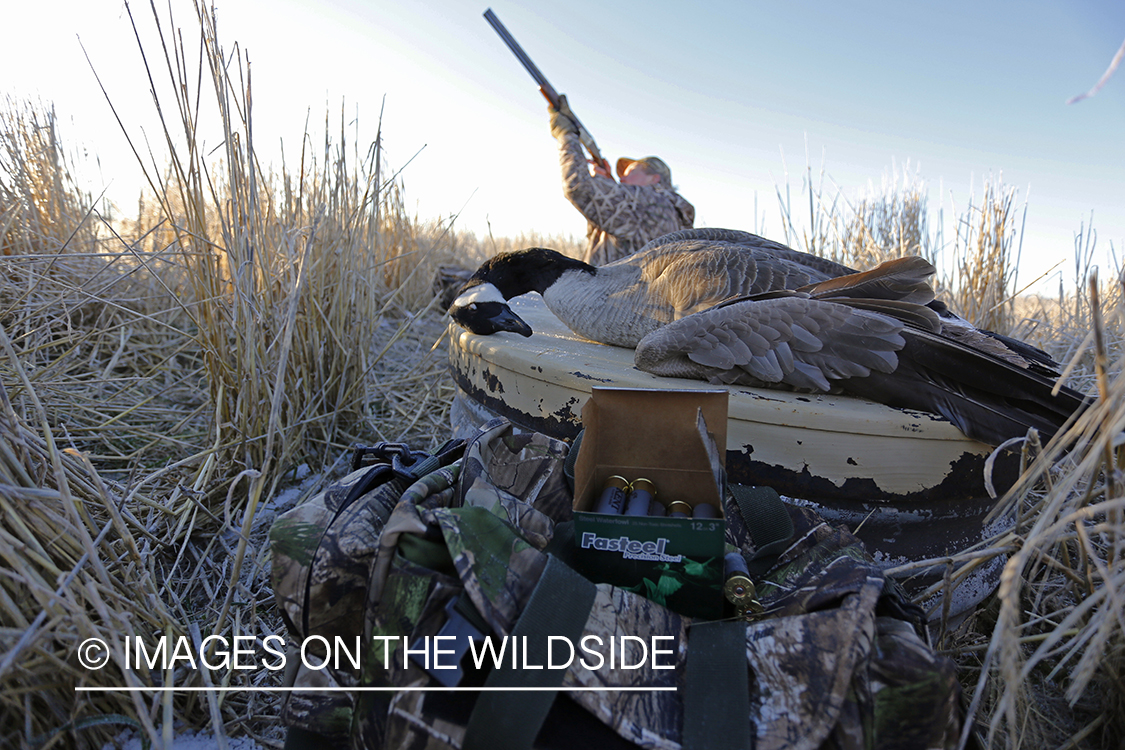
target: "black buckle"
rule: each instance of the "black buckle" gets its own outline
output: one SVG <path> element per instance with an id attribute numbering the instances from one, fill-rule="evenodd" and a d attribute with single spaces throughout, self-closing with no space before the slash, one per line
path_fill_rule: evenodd
<path id="1" fill-rule="evenodd" d="M 415 641 L 410 652 L 410 658 L 418 666 L 422 668 L 436 681 L 444 687 L 459 686 L 466 675 L 466 666 L 462 662 L 472 643 L 480 644 L 485 641 L 486 635 L 491 629 L 478 612 L 465 592 L 458 597 L 451 598 L 445 607 L 447 619 L 437 635 L 454 639 L 452 649 L 444 652 L 452 652 L 452 660 L 449 664 L 429 666 L 429 654 L 424 653 L 430 649 L 431 638 L 422 638 Z"/>
<path id="2" fill-rule="evenodd" d="M 370 447 L 359 445 L 355 446 L 352 461 L 352 472 L 375 463 L 389 463 L 396 475 L 408 479 L 418 479 L 410 467 L 430 457 L 426 452 L 412 450 L 406 443 L 382 442 Z"/>

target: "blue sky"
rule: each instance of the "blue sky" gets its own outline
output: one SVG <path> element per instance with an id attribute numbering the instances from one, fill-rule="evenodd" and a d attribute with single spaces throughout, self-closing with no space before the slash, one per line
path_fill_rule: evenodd
<path id="1" fill-rule="evenodd" d="M 1068 107 L 1066 100 L 1094 85 L 1125 38 L 1125 4 L 1104 2 L 787 3 L 533 2 L 490 0 L 492 8 L 581 118 L 608 157 L 658 154 L 668 162 L 682 194 L 697 207 L 697 226 L 741 227 L 783 240 L 775 190 L 788 185 L 797 206 L 806 167 L 829 193 L 838 185 L 849 200 L 906 166 L 929 187 L 932 220 L 961 211 L 987 178 L 1014 187 L 1028 206 L 1020 279 L 1025 284 L 1062 259 L 1069 274 L 1076 231 L 1092 217 L 1101 259 L 1125 240 L 1125 69 L 1092 98 Z M 546 106 L 530 79 L 481 16 L 488 3 L 330 0 L 219 0 L 220 39 L 229 50 L 237 40 L 252 62 L 257 148 L 266 162 L 279 163 L 280 143 L 290 164 L 297 158 L 307 115 L 318 145 L 327 108 L 337 131 L 342 102 L 351 134 L 365 144 L 374 138 L 384 97 L 383 133 L 390 163 L 404 169 L 407 205 L 423 220 L 460 214 L 459 227 L 507 237 L 529 231 L 583 235 L 585 222 L 561 195 L 555 143 L 548 133 Z M 133 201 L 140 174 L 78 44 L 83 44 L 132 134 L 157 134 L 155 114 L 123 3 L 109 0 L 22 3 L 7 12 L 8 27 L 27 29 L 0 48 L 0 91 L 54 103 L 68 140 L 96 155 L 101 165 L 88 179 L 127 207 Z M 151 60 L 159 50 L 148 4 L 132 6 Z M 170 0 L 178 25 L 193 30 L 191 4 Z"/>

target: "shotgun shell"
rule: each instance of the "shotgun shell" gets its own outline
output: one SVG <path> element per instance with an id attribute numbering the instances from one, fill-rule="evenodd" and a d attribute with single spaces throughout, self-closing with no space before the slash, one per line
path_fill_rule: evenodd
<path id="1" fill-rule="evenodd" d="M 628 516 L 645 516 L 650 514 L 650 507 L 655 495 L 655 486 L 651 481 L 645 478 L 638 478 L 631 483 L 631 489 L 627 497 L 624 514 Z"/>
<path id="2" fill-rule="evenodd" d="M 756 601 L 756 590 L 754 584 L 746 575 L 736 574 L 726 579 L 724 586 L 724 594 L 727 600 L 741 610 L 750 609 L 750 603 Z"/>
<path id="3" fill-rule="evenodd" d="M 700 503 L 693 507 L 692 516 L 694 518 L 707 519 L 718 518 L 719 514 L 718 510 L 715 506 L 708 503 Z"/>
<path id="4" fill-rule="evenodd" d="M 593 511 L 594 513 L 620 515 L 624 509 L 627 491 L 629 484 L 627 480 L 620 476 L 610 476 L 606 483 Z"/>
<path id="5" fill-rule="evenodd" d="M 683 518 L 691 517 L 692 507 L 686 501 L 676 500 L 670 503 L 666 506 L 668 511 L 668 517 Z"/>
<path id="6" fill-rule="evenodd" d="M 726 553 L 724 557 L 724 578 L 728 578 L 733 575 L 738 574 L 749 576 L 747 563 L 742 553 L 737 551 Z"/>
<path id="7" fill-rule="evenodd" d="M 744 556 L 739 552 L 732 552 L 725 555 L 724 560 L 724 594 L 728 601 L 736 606 L 744 606 L 748 602 L 756 598 L 755 586 L 749 577 L 748 569 Z"/>
<path id="8" fill-rule="evenodd" d="M 667 516 L 667 510 L 662 502 L 654 497 L 650 502 L 648 513 L 649 516 Z"/>

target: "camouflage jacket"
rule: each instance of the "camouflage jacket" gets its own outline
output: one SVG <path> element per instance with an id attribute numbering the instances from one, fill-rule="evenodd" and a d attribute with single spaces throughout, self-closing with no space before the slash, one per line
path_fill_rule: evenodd
<path id="1" fill-rule="evenodd" d="M 790 505 L 795 532 L 789 547 L 758 581 L 758 595 L 767 612 L 746 624 L 746 655 L 749 679 L 748 725 L 756 750 L 956 748 L 961 724 L 960 693 L 952 661 L 934 653 L 921 636 L 920 614 L 880 572 L 857 538 L 843 529 L 831 528 L 810 511 Z M 563 476 L 567 444 L 536 434 L 515 435 L 508 423 L 499 418 L 485 425 L 457 464 L 436 471 L 407 488 L 382 527 L 376 553 L 365 557 L 369 580 L 358 569 L 322 601 L 305 604 L 336 611 L 333 617 L 308 619 L 330 627 L 345 620 L 366 636 L 424 638 L 440 633 L 449 604 L 465 596 L 493 634 L 510 634 L 547 564 L 544 550 L 570 517 L 569 489 Z M 576 663 L 566 670 L 557 700 L 582 708 L 604 730 L 645 749 L 682 750 L 684 690 L 665 692 L 604 691 L 604 687 L 683 687 L 693 622 L 638 594 L 599 583 L 583 632 L 605 638 L 620 632 L 644 639 L 672 636 L 674 670 L 593 671 Z M 294 694 L 284 712 L 285 722 L 329 736 L 335 746 L 366 750 L 379 748 L 460 749 L 465 741 L 471 694 L 456 702 L 448 693 L 425 692 Z M 356 685 L 400 687 L 432 685 L 429 673 L 394 647 L 387 653 L 374 650 L 366 656 L 361 674 L 299 674 L 295 684 L 306 686 Z M 750 557 L 754 547 L 743 524 L 728 523 L 728 543 Z M 311 538 L 294 519 L 273 535 L 275 556 L 280 542 Z M 275 591 L 292 620 L 300 620 L 289 592 Z M 301 578 L 291 571 L 275 571 L 275 587 Z M 726 511 L 733 521 L 738 505 L 728 496 Z M 347 616 L 333 604 L 351 601 Z M 327 551 L 336 554 L 347 546 L 336 543 Z"/>
<path id="2" fill-rule="evenodd" d="M 612 180 L 591 174 L 578 135 L 571 133 L 559 135 L 560 157 L 565 196 L 587 219 L 587 247 L 583 260 L 594 265 L 602 265 L 634 253 L 651 240 L 668 233 L 694 227 L 695 208 L 668 185 L 640 186 L 620 184 Z"/>

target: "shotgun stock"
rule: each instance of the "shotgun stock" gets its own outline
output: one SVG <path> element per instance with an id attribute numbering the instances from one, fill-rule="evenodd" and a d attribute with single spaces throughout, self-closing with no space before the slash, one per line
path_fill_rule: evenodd
<path id="1" fill-rule="evenodd" d="M 531 76 L 539 87 L 539 91 L 554 108 L 558 109 L 559 99 L 558 93 L 518 43 L 511 35 L 490 8 L 483 13 L 485 19 L 492 27 Z M 603 167 L 612 180 L 613 172 L 608 162 L 601 154 L 593 138 L 572 113 L 572 118 L 576 123 L 580 140 L 589 153 L 595 164 Z"/>

